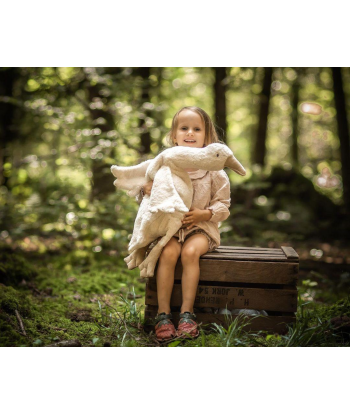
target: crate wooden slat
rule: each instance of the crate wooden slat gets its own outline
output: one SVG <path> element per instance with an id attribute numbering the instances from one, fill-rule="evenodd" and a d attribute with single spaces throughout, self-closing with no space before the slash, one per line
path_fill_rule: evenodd
<path id="1" fill-rule="evenodd" d="M 267 311 L 294 312 L 297 310 L 297 294 L 295 289 L 273 289 L 219 286 L 209 286 L 200 284 L 198 287 L 194 305 L 195 308 L 214 307 L 218 308 L 239 309 L 247 308 Z M 146 299 L 148 305 L 157 305 L 157 292 L 156 285 L 153 281 L 148 284 Z M 171 300 L 171 306 L 178 306 L 182 301 L 181 284 L 175 284 L 173 290 Z"/>
<path id="2" fill-rule="evenodd" d="M 236 255 L 244 255 L 249 254 L 257 257 L 272 256 L 277 256 L 283 258 L 285 258 L 285 254 L 281 251 L 277 252 L 270 252 L 266 250 L 252 251 L 248 249 L 244 250 L 243 249 L 235 250 L 231 250 L 226 248 L 224 249 L 218 248 L 213 252 L 204 255 L 207 255 L 215 253 L 219 254 L 220 253 L 228 253 Z"/>
<path id="3" fill-rule="evenodd" d="M 248 261 L 252 260 L 252 255 L 248 254 L 239 254 L 223 253 L 219 253 L 214 252 L 206 254 L 203 258 L 204 259 L 231 259 L 248 260 Z M 256 261 L 261 261 L 285 262 L 289 261 L 284 257 L 280 256 L 275 256 L 272 255 L 268 256 L 261 256 L 253 258 Z"/>
<path id="4" fill-rule="evenodd" d="M 295 250 L 291 247 L 286 247 L 282 246 L 281 248 L 285 254 L 288 259 L 291 260 L 299 260 L 299 257 Z"/>
<path id="5" fill-rule="evenodd" d="M 221 249 L 207 254 L 206 255 L 218 254 L 216 255 L 223 254 L 229 254 L 237 256 L 243 255 L 241 256 L 248 255 L 259 255 L 259 258 L 263 259 L 266 257 L 275 257 L 283 259 L 285 259 L 285 255 L 282 253 L 271 253 L 266 251 L 262 251 L 256 252 L 258 251 L 251 252 L 247 250 L 232 251 L 232 250 L 225 249 Z"/>
<path id="6" fill-rule="evenodd" d="M 292 247 L 273 248 L 245 247 L 234 247 L 220 246 L 216 251 L 203 255 L 200 259 L 200 279 L 196 295 L 194 307 L 198 309 L 207 307 L 214 308 L 265 310 L 269 314 L 268 318 L 259 317 L 252 320 L 248 330 L 263 330 L 281 332 L 286 331 L 286 325 L 280 322 L 289 323 L 295 321 L 294 313 L 297 309 L 297 284 L 299 268 L 299 256 Z M 156 277 L 149 279 L 146 289 L 146 296 L 147 316 L 154 318 L 157 312 L 157 296 Z M 181 258 L 179 259 L 175 271 L 175 282 L 171 300 L 171 306 L 173 311 L 179 310 L 182 300 L 181 284 L 182 272 Z M 198 321 L 225 323 L 224 315 L 212 313 L 198 313 Z"/>
<path id="7" fill-rule="evenodd" d="M 224 246 L 220 245 L 217 249 L 217 250 L 226 249 L 234 251 L 243 250 L 249 250 L 249 252 L 256 251 L 260 251 L 275 252 L 280 253 L 282 249 L 278 248 L 254 247 L 247 247 L 229 246 Z"/>
<path id="8" fill-rule="evenodd" d="M 222 259 L 218 258 L 208 260 L 200 258 L 200 281 L 212 281 L 215 274 L 215 281 L 243 283 L 277 284 L 288 285 L 296 285 L 298 274 L 299 265 L 294 263 L 281 263 L 275 262 L 235 261 L 229 258 Z M 181 280 L 182 276 L 182 265 L 179 259 L 175 271 L 175 280 Z"/>
<path id="9" fill-rule="evenodd" d="M 286 247 L 276 248 L 240 247 L 236 247 L 220 246 L 214 252 L 205 254 L 202 258 L 206 258 L 212 255 L 230 254 L 230 256 L 239 259 L 238 257 L 246 258 L 247 254 L 251 258 L 257 260 L 265 260 L 270 256 L 274 261 L 276 258 L 285 261 L 292 261 L 299 262 L 299 257 L 295 250 L 291 247 Z"/>

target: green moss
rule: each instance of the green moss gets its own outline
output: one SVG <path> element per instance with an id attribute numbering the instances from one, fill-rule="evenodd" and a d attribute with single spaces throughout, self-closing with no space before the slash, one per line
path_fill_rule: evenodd
<path id="1" fill-rule="evenodd" d="M 10 314 L 14 314 L 18 307 L 19 306 L 17 301 L 13 299 L 9 298 L 6 298 L 2 300 L 0 306 L 4 311 Z"/>
<path id="2" fill-rule="evenodd" d="M 339 300 L 335 304 L 328 306 L 321 307 L 318 312 L 319 317 L 324 320 L 328 320 L 334 317 L 341 316 L 346 316 L 350 317 L 350 297 L 348 296 L 347 298 Z"/>
<path id="3" fill-rule="evenodd" d="M 138 270 L 128 271 L 123 259 L 100 255 L 84 255 L 80 252 L 76 255 L 40 256 L 30 254 L 31 265 L 37 274 L 30 284 L 15 288 L 8 286 L 0 285 L 0 346 L 20 346 L 41 347 L 65 340 L 78 340 L 84 346 L 94 347 L 113 346 L 120 347 L 155 346 L 154 337 L 138 329 L 138 324 L 142 322 L 145 287 L 145 282 L 139 278 Z M 326 320 L 337 315 L 350 315 L 350 306 L 349 299 L 327 306 L 313 302 L 304 307 L 299 306 L 297 320 L 307 319 L 309 327 L 318 323 L 318 319 Z M 185 340 L 176 345 L 179 347 L 217 347 L 223 345 L 217 333 L 205 331 L 196 340 Z M 270 336 L 266 333 L 258 337 L 242 336 L 240 346 L 278 346 L 289 341 L 281 336 Z M 15 314 L 15 309 L 20 313 L 27 335 L 26 337 L 22 335 Z M 118 317 L 116 309 L 127 323 L 127 331 L 123 322 Z M 132 299 L 133 291 L 141 298 Z M 89 260 L 82 262 L 77 258 Z M 76 262 L 71 259 L 75 256 Z"/>
<path id="4" fill-rule="evenodd" d="M 4 313 L 0 311 L 0 347 L 17 346 L 26 345 L 27 343 L 25 337 L 20 334 L 16 329 L 17 325 L 15 317 L 11 318 Z"/>
<path id="5" fill-rule="evenodd" d="M 37 273 L 33 266 L 27 262 L 24 258 L 16 254 L 9 252 L 0 252 L 0 283 L 7 285 L 15 286 L 23 280 L 23 279 L 27 281 L 33 279 L 37 274 Z"/>
<path id="6" fill-rule="evenodd" d="M 120 298 L 120 294 L 127 296 L 134 288 L 137 295 L 145 292 L 145 283 L 138 280 L 138 271 L 128 271 L 123 260 L 103 256 L 90 258 L 90 265 L 78 261 L 71 263 L 73 254 L 68 257 L 64 255 L 55 257 L 49 256 L 33 256 L 31 260 L 38 276 L 33 281 L 34 291 L 24 286 L 17 290 L 12 287 L 0 286 L 0 303 L 1 327 L 0 346 L 15 346 L 23 345 L 39 347 L 48 345 L 57 341 L 77 339 L 85 346 L 102 346 L 106 343 L 116 347 L 121 344 L 124 333 L 119 333 L 119 339 L 115 330 L 108 327 L 102 327 L 102 320 L 98 302 L 104 307 L 105 301 L 121 311 L 125 308 L 125 304 Z M 14 313 L 16 309 L 19 311 L 28 337 L 21 336 L 19 326 Z M 137 342 L 126 336 L 123 345 L 137 345 Z M 99 342 L 93 345 L 92 338 L 99 338 Z M 143 302 L 143 297 L 136 300 L 140 306 Z M 80 252 L 76 258 L 83 258 Z"/>
<path id="7" fill-rule="evenodd" d="M 33 307 L 33 303 L 31 302 L 29 297 L 23 292 L 18 291 L 12 287 L 7 287 L 1 284 L 0 289 L 0 309 L 9 314 L 14 314 L 17 309 L 21 315 L 25 317 L 30 316 Z"/>
<path id="8" fill-rule="evenodd" d="M 1 284 L 0 289 L 0 346 L 15 346 L 28 344 L 28 340 L 21 334 L 17 319 L 16 320 L 15 311 L 17 310 L 21 317 L 26 328 L 27 319 L 33 316 L 34 309 L 35 307 L 30 298 L 25 293 L 17 291 L 12 287 L 7 287 Z"/>

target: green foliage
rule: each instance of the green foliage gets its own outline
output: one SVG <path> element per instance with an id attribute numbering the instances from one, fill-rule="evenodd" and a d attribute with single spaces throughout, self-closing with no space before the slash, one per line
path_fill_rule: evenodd
<path id="1" fill-rule="evenodd" d="M 308 312 L 301 318 L 299 317 L 294 325 L 289 328 L 287 335 L 281 335 L 281 343 L 277 346 L 288 347 L 320 347 L 324 346 L 328 347 L 334 345 L 336 345 L 337 335 L 331 332 L 330 322 L 323 323 L 319 320 L 318 324 L 311 326 L 309 324 L 312 317 L 310 312 Z"/>
<path id="2" fill-rule="evenodd" d="M 178 340 L 174 341 L 168 344 L 168 347 L 177 347 L 180 343 L 181 345 L 181 340 Z"/>
<path id="3" fill-rule="evenodd" d="M 111 164 L 131 165 L 156 155 L 165 145 L 164 138 L 170 127 L 173 115 L 182 105 L 200 105 L 213 116 L 213 91 L 214 73 L 212 68 L 151 68 L 149 78 L 144 80 L 138 68 L 19 68 L 16 73 L 17 81 L 11 99 L 17 106 L 16 139 L 8 144 L 6 151 L 9 155 L 4 164 L 6 186 L 0 186 L 0 243 L 30 252 L 80 252 L 71 259 L 76 264 L 85 262 L 88 267 L 91 252 L 118 251 L 122 256 L 126 251 L 138 205 L 123 192 L 113 190 L 113 177 L 108 170 Z M 243 178 L 235 173 L 229 173 L 232 184 L 232 196 L 231 216 L 221 228 L 224 243 L 239 243 L 252 240 L 256 243 L 282 242 L 288 237 L 297 241 L 320 235 L 327 237 L 346 237 L 350 230 L 350 224 L 339 219 L 337 208 L 341 201 L 341 163 L 332 156 L 338 147 L 330 70 L 326 68 L 275 68 L 268 127 L 268 156 L 264 170 L 250 162 L 258 120 L 258 106 L 264 72 L 263 68 L 227 68 L 227 99 L 228 143 L 247 170 L 247 176 Z M 301 82 L 301 100 L 316 100 L 324 109 L 323 115 L 317 116 L 299 112 L 300 124 L 299 144 L 301 169 L 292 167 L 289 152 L 292 139 L 291 117 L 292 107 L 291 95 L 297 79 Z M 100 167 L 106 171 L 106 188 L 96 200 L 91 201 L 91 185 L 96 181 L 94 175 Z M 326 168 L 338 181 L 338 185 L 329 188 L 320 186 L 318 180 Z M 145 156 L 142 152 L 141 132 L 150 132 L 151 152 Z M 149 87 L 149 102 L 142 102 L 140 91 Z M 345 87 L 350 83 L 349 75 L 344 73 Z M 140 128 L 140 120 L 145 120 L 145 127 Z M 98 109 L 99 117 L 93 117 Z"/>
<path id="4" fill-rule="evenodd" d="M 39 191 L 34 193 L 25 204 L 18 204 L 15 197 L 10 195 L 6 203 L 6 208 L 0 214 L 0 218 L 6 225 L 6 242 L 25 251 L 35 251 L 40 253 L 49 252 L 55 252 L 64 249 L 79 251 L 86 251 L 84 255 L 88 252 L 99 252 L 109 249 L 116 251 L 125 251 L 128 241 L 128 235 L 132 233 L 133 221 L 136 215 L 137 204 L 134 200 L 122 192 L 117 192 L 107 197 L 102 201 L 98 200 L 90 203 L 79 188 L 69 187 L 61 188 L 58 183 L 54 189 L 49 190 L 50 198 L 46 199 Z M 47 205 L 42 201 L 47 200 Z"/>
<path id="5" fill-rule="evenodd" d="M 247 346 L 247 336 L 243 329 L 249 324 L 249 319 L 245 316 L 240 315 L 232 321 L 232 316 L 225 314 L 225 319 L 227 323 L 228 327 L 227 329 L 217 323 L 213 323 L 214 330 L 218 333 L 220 342 L 222 347 L 239 346 Z"/>

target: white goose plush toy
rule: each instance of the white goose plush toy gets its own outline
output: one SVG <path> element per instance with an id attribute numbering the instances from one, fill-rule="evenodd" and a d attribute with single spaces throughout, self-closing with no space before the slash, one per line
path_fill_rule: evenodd
<path id="1" fill-rule="evenodd" d="M 182 146 L 178 146 L 167 149 L 162 152 L 155 158 L 130 167 L 122 167 L 114 165 L 110 168 L 116 179 L 113 184 L 120 189 L 127 190 L 130 196 L 136 196 L 140 191 L 142 186 L 153 179 L 151 195 L 145 195 L 139 208 L 135 222 L 132 236 L 128 248 L 129 255 L 124 259 L 129 269 L 139 267 L 141 277 L 152 277 L 157 262 L 162 250 L 171 238 L 181 227 L 184 213 L 189 211 L 192 203 L 193 193 L 192 183 L 188 173 L 183 169 L 200 169 L 210 171 L 220 171 L 226 166 L 242 176 L 246 174 L 245 170 L 226 145 L 218 143 L 214 143 L 202 148 L 193 148 Z M 150 244 L 160 237 L 162 237 L 152 249 L 145 259 L 145 254 Z"/>

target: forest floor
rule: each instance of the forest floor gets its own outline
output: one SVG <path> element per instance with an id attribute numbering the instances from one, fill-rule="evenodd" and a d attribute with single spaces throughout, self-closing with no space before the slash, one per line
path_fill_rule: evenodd
<path id="1" fill-rule="evenodd" d="M 65 253 L 41 254 L 34 252 L 0 252 L 0 274 L 4 283 L 0 285 L 0 346 L 33 346 L 37 347 L 75 345 L 87 346 L 175 346 L 179 347 L 226 346 L 350 346 L 349 325 L 340 332 L 331 323 L 329 319 L 340 316 L 350 317 L 350 249 L 340 242 L 333 245 L 310 242 L 303 242 L 294 247 L 300 256 L 299 295 L 297 322 L 285 335 L 270 334 L 263 332 L 256 334 L 243 331 L 244 321 L 233 320 L 228 330 L 214 326 L 209 330 L 200 330 L 200 335 L 196 340 L 177 339 L 161 345 L 157 341 L 153 333 L 145 333 L 143 329 L 145 282 L 139 278 L 138 269 L 128 271 L 122 258 L 106 253 L 92 253 L 78 250 Z"/>

